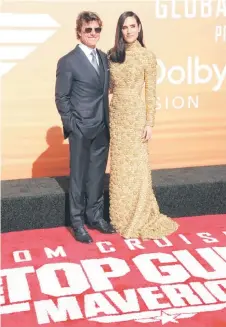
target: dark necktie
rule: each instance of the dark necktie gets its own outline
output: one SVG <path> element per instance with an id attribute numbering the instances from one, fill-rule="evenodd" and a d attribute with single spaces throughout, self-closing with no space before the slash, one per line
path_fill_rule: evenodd
<path id="1" fill-rule="evenodd" d="M 99 66 L 97 62 L 96 53 L 96 52 L 94 49 L 91 53 L 92 58 L 91 61 L 91 62 L 93 66 L 99 75 Z"/>

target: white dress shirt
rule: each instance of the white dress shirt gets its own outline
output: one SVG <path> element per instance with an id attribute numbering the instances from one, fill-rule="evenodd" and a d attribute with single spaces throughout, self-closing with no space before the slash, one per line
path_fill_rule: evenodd
<path id="1" fill-rule="evenodd" d="M 90 53 L 94 52 L 92 51 L 95 50 L 96 58 L 98 64 L 99 66 L 99 58 L 95 47 L 94 49 L 93 48 L 89 48 L 89 47 L 82 43 L 80 43 L 79 46 L 81 49 L 85 54 L 90 62 L 92 61 L 92 54 Z"/>

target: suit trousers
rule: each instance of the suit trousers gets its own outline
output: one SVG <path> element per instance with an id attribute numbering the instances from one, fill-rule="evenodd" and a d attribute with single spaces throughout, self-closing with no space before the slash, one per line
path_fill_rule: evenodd
<path id="1" fill-rule="evenodd" d="M 77 128 L 75 132 L 71 132 L 69 136 L 70 156 L 70 180 L 69 195 L 70 215 L 71 225 L 75 228 L 77 228 L 84 225 L 86 217 L 88 224 L 92 224 L 98 221 L 98 219 L 103 218 L 104 200 L 104 179 L 106 166 L 108 157 L 109 145 L 109 131 L 104 125 L 95 138 L 91 139 L 86 138 L 78 128 Z"/>

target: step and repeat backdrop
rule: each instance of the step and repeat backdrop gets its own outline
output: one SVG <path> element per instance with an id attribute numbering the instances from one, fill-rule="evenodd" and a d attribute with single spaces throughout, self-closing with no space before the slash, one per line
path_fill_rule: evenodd
<path id="1" fill-rule="evenodd" d="M 104 27 L 98 47 L 105 51 L 113 46 L 116 25 L 119 15 L 126 10 L 132 10 L 139 15 L 143 24 L 146 47 L 154 51 L 158 59 L 158 72 L 156 125 L 153 132 L 153 138 L 150 144 L 150 158 L 153 169 L 158 169 L 226 164 L 226 0 L 180 0 L 116 1 L 100 0 L 79 1 L 73 0 L 28 0 L 5 0 L 1 2 L 0 23 L 0 58 L 2 130 L 1 138 L 2 148 L 2 179 L 15 179 L 46 176 L 56 176 L 68 174 L 69 170 L 68 157 L 68 142 L 63 139 L 61 122 L 55 106 L 54 97 L 56 63 L 61 56 L 75 47 L 77 42 L 74 29 L 77 15 L 82 10 L 96 11 L 104 21 Z M 106 170 L 110 171 L 110 161 Z"/>

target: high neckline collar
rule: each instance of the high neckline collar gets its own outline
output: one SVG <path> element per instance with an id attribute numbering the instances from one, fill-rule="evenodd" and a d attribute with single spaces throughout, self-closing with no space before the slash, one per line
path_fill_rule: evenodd
<path id="1" fill-rule="evenodd" d="M 125 46 L 126 51 L 133 51 L 133 50 L 141 47 L 141 45 L 139 41 L 137 40 L 133 41 L 135 42 L 130 43 L 126 43 Z"/>

